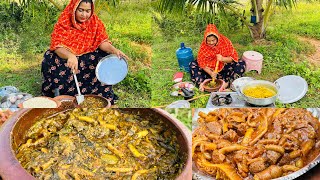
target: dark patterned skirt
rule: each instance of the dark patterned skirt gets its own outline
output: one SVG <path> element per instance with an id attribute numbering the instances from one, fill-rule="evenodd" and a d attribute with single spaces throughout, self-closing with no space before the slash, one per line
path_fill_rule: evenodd
<path id="1" fill-rule="evenodd" d="M 236 79 L 243 76 L 243 75 L 245 71 L 245 62 L 241 60 L 239 60 L 239 62 L 226 63 L 224 66 L 224 67 L 217 75 L 217 79 L 221 79 L 227 83 L 228 83 L 228 87 L 230 87 L 231 83 Z M 199 66 L 197 62 L 198 61 L 193 61 L 189 64 L 191 75 L 191 79 L 193 83 L 198 86 L 206 79 L 211 79 L 211 76 L 207 73 L 201 68 Z"/>
<path id="2" fill-rule="evenodd" d="M 67 95 L 74 96 L 79 93 L 77 91 L 74 78 L 70 68 L 66 67 L 66 60 L 59 57 L 55 52 L 49 50 L 45 52 L 41 70 L 43 77 L 42 92 L 43 96 L 54 97 L 55 91 L 59 90 L 59 95 Z M 95 70 L 98 63 L 100 59 L 108 55 L 109 54 L 99 49 L 95 51 L 78 57 L 78 68 L 81 72 L 77 76 L 81 93 L 84 94 L 94 94 L 102 96 L 110 100 L 113 105 L 115 100 L 119 99 L 114 93 L 112 89 L 112 85 L 105 85 L 100 82 L 97 78 L 95 74 Z"/>

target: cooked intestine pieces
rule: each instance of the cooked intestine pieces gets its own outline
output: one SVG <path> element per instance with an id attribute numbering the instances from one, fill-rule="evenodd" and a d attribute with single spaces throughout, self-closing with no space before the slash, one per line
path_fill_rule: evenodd
<path id="1" fill-rule="evenodd" d="M 206 119 L 207 115 L 207 114 L 201 111 L 200 111 L 198 115 L 202 118 L 205 119 Z"/>
<path id="2" fill-rule="evenodd" d="M 302 151 L 303 156 L 306 156 L 308 154 L 315 144 L 314 140 L 309 140 L 307 141 L 302 144 L 302 149 L 301 147 Z"/>
<path id="3" fill-rule="evenodd" d="M 283 167 L 282 165 L 283 172 L 294 171 L 300 170 L 299 169 L 299 168 L 295 166 L 291 165 L 284 165 Z"/>
<path id="4" fill-rule="evenodd" d="M 301 154 L 301 150 L 293 150 L 295 151 L 291 151 L 289 154 L 289 157 L 292 159 L 294 159 L 300 156 Z"/>
<path id="5" fill-rule="evenodd" d="M 202 144 L 200 146 L 200 151 L 203 152 L 210 150 L 209 151 L 217 150 L 215 149 L 217 149 L 217 145 L 214 143 L 206 142 L 202 142 Z"/>
<path id="6" fill-rule="evenodd" d="M 319 153 L 320 144 L 319 139 L 320 132 L 318 119 L 313 117 L 312 114 L 305 109 L 268 109 L 264 108 L 248 109 L 226 109 L 211 111 L 208 115 L 202 114 L 198 121 L 199 126 L 194 130 L 192 138 L 193 141 L 192 152 L 193 159 L 199 170 L 212 175 L 221 179 L 226 178 L 224 173 L 220 174 L 219 167 L 233 167 L 238 176 L 247 180 L 258 179 L 270 179 L 275 178 L 289 174 L 301 168 L 310 161 L 310 154 Z"/>
<path id="7" fill-rule="evenodd" d="M 107 148 L 115 154 L 121 158 L 124 158 L 124 154 L 120 151 L 118 150 L 113 146 L 111 145 L 113 144 L 107 143 Z"/>
<path id="8" fill-rule="evenodd" d="M 268 128 L 268 121 L 266 116 L 261 114 L 259 117 L 260 117 L 260 124 L 257 129 L 252 135 L 252 141 L 248 144 L 253 145 L 262 138 L 265 133 L 267 132 Z"/>
<path id="9" fill-rule="evenodd" d="M 248 168 L 246 165 L 246 164 L 239 162 L 235 163 L 237 164 L 237 167 L 240 175 L 244 178 L 248 176 L 249 169 Z"/>
<path id="10" fill-rule="evenodd" d="M 233 151 L 235 151 L 247 149 L 247 147 L 241 145 L 236 144 L 226 147 L 223 148 L 219 150 L 219 153 L 224 154 L 229 153 Z"/>
<path id="11" fill-rule="evenodd" d="M 197 163 L 199 168 L 200 169 L 205 168 L 207 173 L 211 174 L 216 176 L 217 179 L 221 179 L 238 180 L 242 180 L 242 179 L 237 173 L 234 167 L 226 163 L 220 164 L 213 164 L 204 159 L 198 159 Z"/>
<path id="12" fill-rule="evenodd" d="M 285 150 L 282 146 L 276 145 L 267 145 L 264 147 L 268 150 L 270 150 L 278 152 L 282 154 L 284 154 Z"/>
<path id="13" fill-rule="evenodd" d="M 255 174 L 254 176 L 254 180 L 269 180 L 280 177 L 282 176 L 283 172 L 282 168 L 280 166 L 272 165 L 270 166 L 266 169 L 260 172 Z"/>

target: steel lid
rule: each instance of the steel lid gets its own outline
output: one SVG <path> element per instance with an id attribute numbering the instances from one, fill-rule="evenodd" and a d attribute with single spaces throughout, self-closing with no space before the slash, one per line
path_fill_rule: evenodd
<path id="1" fill-rule="evenodd" d="M 127 76 L 128 70 L 128 66 L 127 61 L 123 58 L 119 59 L 116 55 L 112 54 L 113 55 L 109 55 L 101 59 L 96 68 L 96 75 L 98 80 L 103 83 L 108 85 L 112 85 L 116 84 L 120 82 Z"/>
<path id="2" fill-rule="evenodd" d="M 285 104 L 290 103 L 296 102 L 297 101 L 304 97 L 308 90 L 308 85 L 306 81 L 306 80 L 299 76 L 295 75 L 287 75 L 276 80 L 275 83 L 279 85 L 280 86 L 279 91 L 278 98 L 280 102 Z"/>
<path id="3" fill-rule="evenodd" d="M 167 106 L 166 108 L 190 108 L 190 103 L 186 100 L 179 100 L 177 101 L 176 101 Z"/>

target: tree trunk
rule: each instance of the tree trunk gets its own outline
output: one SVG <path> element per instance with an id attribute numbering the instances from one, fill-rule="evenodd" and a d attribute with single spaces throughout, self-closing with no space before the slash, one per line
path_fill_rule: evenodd
<path id="1" fill-rule="evenodd" d="M 254 41 L 258 40 L 266 38 L 265 37 L 265 32 L 266 31 L 262 30 L 262 26 L 263 22 L 260 22 L 254 25 L 249 27 L 251 35 Z"/>
<path id="2" fill-rule="evenodd" d="M 265 39 L 266 35 L 266 33 L 263 25 L 264 21 L 263 20 L 264 16 L 263 13 L 262 0 L 254 0 L 256 4 L 257 8 L 256 8 L 258 12 L 258 16 L 259 18 L 258 23 L 256 23 L 249 27 L 252 38 L 256 41 L 256 40 Z M 254 13 L 255 15 L 255 12 Z"/>

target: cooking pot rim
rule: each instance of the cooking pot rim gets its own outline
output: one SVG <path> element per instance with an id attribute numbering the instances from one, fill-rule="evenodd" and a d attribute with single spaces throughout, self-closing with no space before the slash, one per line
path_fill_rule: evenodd
<path id="1" fill-rule="evenodd" d="M 241 94 L 247 98 L 253 99 L 256 100 L 263 100 L 277 98 L 279 94 L 279 87 L 274 83 L 269 81 L 263 80 L 253 80 L 249 82 L 248 82 L 245 84 L 239 87 L 239 90 Z M 264 85 L 264 83 L 268 85 L 270 85 L 274 87 L 276 92 L 276 94 L 270 97 L 266 98 L 257 98 L 245 95 L 243 92 L 244 88 L 249 87 L 247 86 L 255 85 L 259 84 Z"/>
<path id="2" fill-rule="evenodd" d="M 20 117 L 24 115 L 32 109 L 30 108 L 23 108 L 16 112 L 1 126 L 0 131 L 0 160 L 1 158 L 0 165 L 0 176 L 4 179 L 11 179 L 8 177 L 12 177 L 12 174 L 14 174 L 14 178 L 17 179 L 34 180 L 35 178 L 24 169 L 21 165 L 16 157 L 14 151 L 13 153 L 12 140 L 12 131 L 18 121 Z M 10 147 L 9 149 L 7 148 Z"/>
<path id="3" fill-rule="evenodd" d="M 105 107 L 102 108 L 111 108 L 112 104 L 111 104 L 110 100 L 109 100 L 106 98 L 102 96 L 94 94 L 88 94 L 84 95 L 85 99 L 87 97 L 91 97 L 105 101 L 107 104 L 107 106 Z M 81 108 L 81 103 L 79 106 L 75 97 L 72 101 L 72 102 L 76 108 Z"/>

